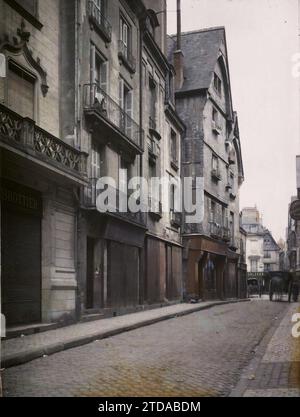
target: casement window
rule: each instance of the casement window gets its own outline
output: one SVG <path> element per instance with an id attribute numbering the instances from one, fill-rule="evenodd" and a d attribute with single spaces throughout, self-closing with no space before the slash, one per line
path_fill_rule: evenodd
<path id="1" fill-rule="evenodd" d="M 121 109 L 122 109 L 124 113 L 120 113 L 121 120 L 120 121 L 120 127 L 121 129 L 125 129 L 125 132 L 127 136 L 131 137 L 132 132 L 133 106 L 133 97 L 132 90 L 125 82 L 121 77 L 119 80 L 119 105 Z M 126 115 L 123 114 L 125 113 Z M 128 117 L 125 116 L 127 115 Z"/>
<path id="2" fill-rule="evenodd" d="M 121 17 L 120 15 L 120 42 L 122 43 L 123 47 L 123 53 L 126 59 L 128 56 L 131 51 L 131 29 L 129 25 L 122 15 Z"/>
<path id="3" fill-rule="evenodd" d="M 214 223 L 216 222 L 216 203 L 213 201 L 209 200 L 210 202 L 210 221 Z"/>
<path id="4" fill-rule="evenodd" d="M 8 106 L 14 111 L 23 117 L 27 117 L 34 120 L 35 116 L 35 85 L 36 79 L 24 69 L 10 61 L 8 65 L 8 76 L 7 80 L 8 92 Z"/>
<path id="5" fill-rule="evenodd" d="M 127 193 L 129 196 L 133 191 L 128 189 L 128 184 L 133 175 L 132 171 L 133 167 L 128 161 L 121 157 L 120 158 L 120 163 L 119 182 L 119 190 L 123 193 Z"/>
<path id="6" fill-rule="evenodd" d="M 234 232 L 235 224 L 234 213 L 230 212 L 229 222 L 229 226 L 231 234 L 232 239 L 234 239 Z"/>
<path id="7" fill-rule="evenodd" d="M 229 184 L 231 188 L 231 192 L 234 193 L 234 175 L 231 171 L 229 174 Z"/>
<path id="8" fill-rule="evenodd" d="M 249 272 L 258 272 L 258 260 L 256 259 L 252 259 L 250 262 L 250 267 L 251 271 Z"/>
<path id="9" fill-rule="evenodd" d="M 108 62 L 103 56 L 98 53 L 95 46 L 91 44 L 91 83 L 98 85 L 96 86 L 105 92 L 109 91 L 108 90 Z"/>
<path id="10" fill-rule="evenodd" d="M 97 9 L 103 17 L 105 14 L 105 0 L 93 0 L 94 3 Z"/>
<path id="11" fill-rule="evenodd" d="M 172 162 L 176 162 L 178 161 L 177 152 L 177 137 L 176 132 L 172 129 L 171 128 L 170 137 L 170 152 L 171 160 Z"/>
<path id="12" fill-rule="evenodd" d="M 219 163 L 218 158 L 217 156 L 213 154 L 212 157 L 212 170 L 216 173 L 218 172 L 219 168 Z"/>
<path id="13" fill-rule="evenodd" d="M 212 117 L 213 123 L 214 121 L 217 125 L 219 121 L 219 115 L 217 110 L 213 107 L 212 112 Z"/>
<path id="14" fill-rule="evenodd" d="M 175 185 L 173 184 L 171 184 L 170 189 L 170 200 L 169 205 L 170 203 L 170 211 L 173 212 L 175 211 Z"/>
<path id="15" fill-rule="evenodd" d="M 99 147 L 94 144 L 92 145 L 91 156 L 91 178 L 97 179 L 100 178 L 101 174 L 101 156 Z"/>
<path id="16" fill-rule="evenodd" d="M 222 92 L 222 82 L 218 75 L 216 74 L 214 74 L 214 87 L 216 91 L 217 91 L 220 96 Z"/>
<path id="17" fill-rule="evenodd" d="M 149 80 L 149 90 L 150 94 L 149 96 L 150 104 L 149 102 L 150 108 L 150 118 L 151 118 L 153 123 L 155 124 L 156 122 L 156 118 L 157 110 L 156 112 L 157 103 L 157 99 L 158 91 L 157 84 L 154 79 L 152 75 L 150 73 Z"/>

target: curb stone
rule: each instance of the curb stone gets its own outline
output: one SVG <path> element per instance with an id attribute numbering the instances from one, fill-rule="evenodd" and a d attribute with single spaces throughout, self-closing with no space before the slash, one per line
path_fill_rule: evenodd
<path id="1" fill-rule="evenodd" d="M 162 316 L 150 319 L 146 319 L 140 322 L 127 326 L 122 326 L 118 328 L 106 331 L 101 331 L 86 335 L 87 336 L 80 336 L 70 339 L 65 342 L 59 342 L 46 346 L 47 347 L 33 349 L 23 352 L 8 355 L 2 359 L 1 364 L 2 368 L 8 368 L 24 364 L 33 360 L 54 354 L 65 350 L 82 346 L 98 340 L 105 339 L 123 333 L 143 327 L 158 323 L 172 318 L 181 317 L 200 311 L 209 309 L 216 306 L 246 302 L 250 301 L 250 299 L 244 299 L 240 300 L 232 300 L 213 302 L 210 304 L 202 306 L 201 305 L 189 310 L 166 314 Z"/>

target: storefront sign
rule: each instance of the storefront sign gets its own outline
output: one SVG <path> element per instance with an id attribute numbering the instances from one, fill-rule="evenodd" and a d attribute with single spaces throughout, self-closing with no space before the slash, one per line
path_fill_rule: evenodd
<path id="1" fill-rule="evenodd" d="M 21 185 L 10 181 L 1 179 L 0 186 L 0 195 L 1 203 L 8 208 L 17 209 L 41 216 L 42 210 L 42 201 L 40 193 L 27 187 Z"/>

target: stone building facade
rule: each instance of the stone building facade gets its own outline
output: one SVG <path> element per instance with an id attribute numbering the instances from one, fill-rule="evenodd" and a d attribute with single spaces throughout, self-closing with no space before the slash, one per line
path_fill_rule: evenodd
<path id="1" fill-rule="evenodd" d="M 243 229 L 246 231 L 246 258 L 248 270 L 249 273 L 265 273 L 280 270 L 280 257 L 281 249 L 273 237 L 271 232 L 263 226 L 260 214 L 256 206 L 242 209 L 242 218 L 241 220 Z"/>
<path id="2" fill-rule="evenodd" d="M 134 177 L 168 176 L 181 177 L 181 137 L 185 128 L 175 111 L 174 100 L 169 88 L 174 69 L 166 59 L 166 1 L 86 0 L 79 1 L 61 0 L 27 1 L 1 0 L 0 53 L 6 57 L 6 77 L 0 79 L 1 211 L 1 254 L 2 308 L 9 326 L 58 321 L 66 322 L 88 317 L 119 314 L 144 308 L 148 305 L 158 305 L 181 301 L 182 295 L 181 246 L 181 220 L 172 209 L 162 212 L 160 198 L 145 202 L 152 208 L 148 213 L 122 211 L 119 204 L 124 203 L 126 194 L 130 195 L 129 182 Z M 97 186 L 99 177 L 111 177 L 115 182 L 110 188 L 117 196 L 117 210 L 101 212 L 97 206 L 99 194 Z M 167 197 L 168 203 L 172 195 L 171 190 Z"/>
<path id="3" fill-rule="evenodd" d="M 244 264 L 241 255 L 244 247 L 239 222 L 239 189 L 244 179 L 237 114 L 232 109 L 230 82 L 224 27 L 182 35 L 183 49 L 175 51 L 173 40 L 168 48 L 165 0 L 25 0 L 0 0 L 0 57 L 5 63 L 5 74 L 0 80 L 1 272 L 2 310 L 10 327 L 53 322 L 65 323 L 140 310 L 149 307 L 179 302 L 184 298 L 233 298 L 243 294 Z M 204 183 L 203 198 L 204 221 L 189 225 L 178 208 L 179 201 L 176 192 L 180 179 L 186 176 L 201 177 Z M 169 183 L 167 191 L 160 188 L 157 194 L 151 185 L 148 193 L 136 197 L 129 185 L 135 177 L 167 179 Z M 114 207 L 104 209 L 98 204 L 102 197 L 99 178 L 111 178 L 104 203 L 115 195 Z M 127 196 L 143 208 L 143 212 L 127 209 Z M 199 51 L 199 45 L 202 51 L 195 66 L 193 54 Z"/>
<path id="4" fill-rule="evenodd" d="M 182 176 L 203 179 L 203 221 L 190 224 L 184 221 L 183 237 L 184 251 L 183 263 L 184 289 L 185 298 L 207 299 L 236 297 L 238 293 L 238 269 L 240 245 L 239 202 L 239 190 L 244 178 L 237 114 L 233 111 L 232 104 L 227 49 L 226 44 L 225 29 L 221 27 L 187 33 L 183 33 L 179 41 L 174 35 L 169 42 L 169 60 L 174 63 L 177 75 L 176 88 L 176 108 L 186 127 L 186 134 L 183 141 L 182 152 Z"/>
<path id="5" fill-rule="evenodd" d="M 20 1 L 0 0 L 0 52 L 5 58 L 5 77 L 0 78 L 0 139 L 1 193 L 1 268 L 2 310 L 9 326 L 62 320 L 67 321 L 75 319 L 75 311 L 77 287 L 77 272 L 76 232 L 79 206 L 78 198 L 80 187 L 85 183 L 87 156 L 63 130 L 63 121 L 67 110 L 63 103 L 65 85 L 69 82 L 60 59 L 64 36 L 68 18 L 64 1 Z M 74 132 L 74 122 L 70 129 Z"/>

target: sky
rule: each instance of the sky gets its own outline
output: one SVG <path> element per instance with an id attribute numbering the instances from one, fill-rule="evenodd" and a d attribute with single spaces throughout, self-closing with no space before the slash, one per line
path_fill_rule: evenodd
<path id="1" fill-rule="evenodd" d="M 296 155 L 300 153 L 299 126 L 299 77 L 295 71 L 295 58 L 300 62 L 299 54 L 298 17 L 298 0 L 181 0 L 182 14 L 182 32 L 217 26 L 225 26 L 226 32 L 233 103 L 234 110 L 238 112 L 242 152 L 245 174 L 245 181 L 240 190 L 240 208 L 256 205 L 261 213 L 264 226 L 269 228 L 276 239 L 285 238 L 288 216 L 288 205 L 292 196 L 296 194 Z M 176 33 L 176 0 L 168 0 L 168 34 Z"/>

